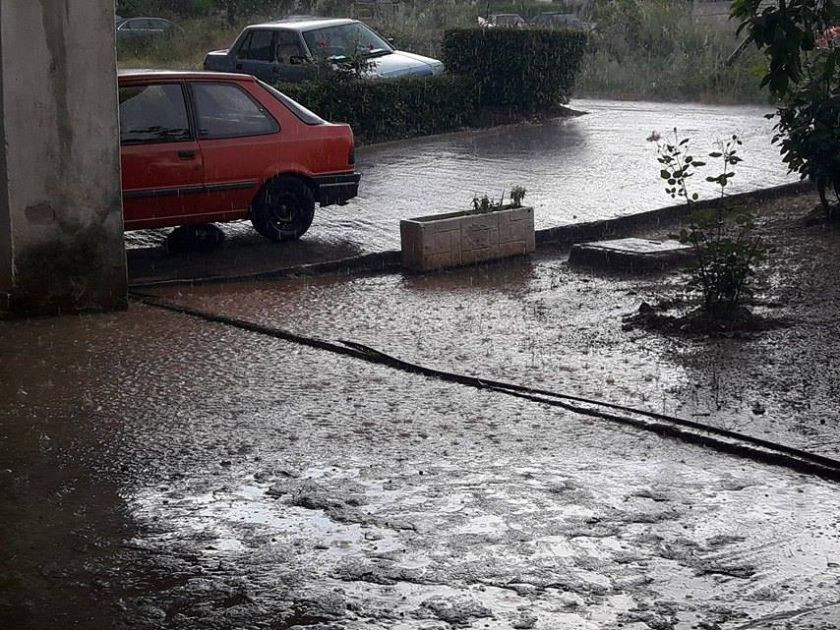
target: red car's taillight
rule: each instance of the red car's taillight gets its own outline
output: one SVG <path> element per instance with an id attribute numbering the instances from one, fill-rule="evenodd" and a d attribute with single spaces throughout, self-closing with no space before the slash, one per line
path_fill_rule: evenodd
<path id="1" fill-rule="evenodd" d="M 348 158 L 348 164 L 353 165 L 355 164 L 355 147 L 351 147 Z"/>

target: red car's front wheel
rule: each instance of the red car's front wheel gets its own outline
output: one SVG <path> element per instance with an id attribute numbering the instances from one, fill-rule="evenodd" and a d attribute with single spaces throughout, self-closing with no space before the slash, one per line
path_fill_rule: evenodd
<path id="1" fill-rule="evenodd" d="M 297 239 L 309 229 L 314 217 L 315 202 L 313 193 L 310 187 L 300 179 L 288 175 L 270 180 L 259 194 L 253 206 L 251 219 L 254 227 L 261 235 L 273 241 L 285 241 Z"/>

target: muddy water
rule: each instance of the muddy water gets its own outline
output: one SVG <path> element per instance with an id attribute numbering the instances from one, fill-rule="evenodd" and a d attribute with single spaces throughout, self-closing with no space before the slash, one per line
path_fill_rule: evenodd
<path id="1" fill-rule="evenodd" d="M 744 162 L 738 166 L 731 190 L 744 191 L 792 181 L 779 157 L 778 148 L 770 145 L 772 123 L 762 117 L 769 108 L 613 101 L 578 100 L 571 106 L 590 113 L 581 117 L 528 125 L 521 125 L 366 147 L 358 151 L 358 167 L 363 177 L 359 197 L 344 207 L 331 207 L 317 213 L 314 225 L 305 239 L 349 245 L 369 251 L 399 248 L 399 219 L 467 208 L 473 196 L 486 194 L 497 199 L 517 184 L 528 188 L 527 202 L 535 205 L 537 229 L 648 210 L 674 203 L 663 191 L 653 146 L 644 140 L 654 129 L 666 135 L 675 125 L 683 135 L 691 137 L 697 156 L 713 150 L 714 139 L 736 133 L 742 137 Z M 246 222 L 225 226 L 232 243 L 260 242 Z M 129 248 L 149 247 L 161 241 L 161 232 L 128 233 Z M 696 191 L 703 197 L 713 193 L 713 187 L 696 176 Z"/>
<path id="2" fill-rule="evenodd" d="M 836 485 L 617 427 L 601 425 L 523 401 L 444 384 L 143 307 L 124 314 L 0 324 L 0 481 L 2 520 L 0 615 L 13 628 L 289 628 L 295 625 L 352 629 L 539 628 L 783 628 L 787 622 L 825 630 L 836 627 L 839 546 Z M 349 299 L 332 313 L 333 333 L 355 317 L 358 301 Z M 379 317 L 387 322 L 399 316 L 391 305 L 380 304 Z"/>
<path id="3" fill-rule="evenodd" d="M 681 277 L 673 274 L 659 278 L 612 276 L 575 268 L 546 254 L 544 259 L 511 262 L 419 276 L 399 273 L 350 278 L 343 276 L 309 278 L 248 286 L 206 286 L 165 293 L 178 301 L 323 338 L 356 341 L 422 365 L 638 407 L 688 418 L 803 448 L 839 455 L 835 375 L 828 369 L 838 348 L 837 343 L 807 343 L 807 338 L 824 339 L 836 333 L 836 325 L 816 330 L 806 326 L 774 330 L 748 343 L 733 339 L 702 343 L 683 338 L 670 338 L 641 330 L 624 331 L 623 316 L 634 313 L 642 301 L 682 292 Z M 789 277 L 784 284 L 801 282 Z"/>

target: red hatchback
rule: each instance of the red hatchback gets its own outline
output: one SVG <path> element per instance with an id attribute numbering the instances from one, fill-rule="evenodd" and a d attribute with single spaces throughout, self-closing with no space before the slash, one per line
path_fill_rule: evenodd
<path id="1" fill-rule="evenodd" d="M 229 221 L 250 218 L 257 232 L 274 241 L 297 239 L 307 230 L 313 219 L 315 205 L 341 204 L 356 196 L 360 175 L 354 172 L 354 139 L 350 126 L 326 122 L 280 92 L 250 76 L 224 73 L 153 71 L 121 71 L 119 78 L 120 129 L 125 230 L 131 230 Z"/>

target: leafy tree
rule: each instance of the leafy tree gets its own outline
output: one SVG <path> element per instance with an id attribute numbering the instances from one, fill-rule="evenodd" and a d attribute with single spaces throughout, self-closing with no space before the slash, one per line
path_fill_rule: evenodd
<path id="1" fill-rule="evenodd" d="M 762 6 L 761 0 L 733 0 L 732 15 L 741 21 L 739 32 L 746 32 L 749 38 L 768 57 L 768 69 L 761 83 L 779 100 L 777 131 L 774 141 L 780 144 L 783 158 L 791 170 L 815 182 L 827 219 L 838 218 L 840 211 L 828 201 L 827 192 L 832 189 L 840 202 L 840 71 L 840 29 L 831 27 L 840 20 L 840 3 L 830 0 L 780 0 L 771 6 Z"/>

